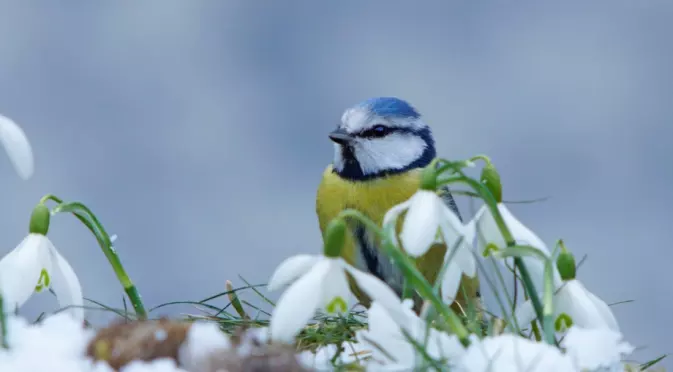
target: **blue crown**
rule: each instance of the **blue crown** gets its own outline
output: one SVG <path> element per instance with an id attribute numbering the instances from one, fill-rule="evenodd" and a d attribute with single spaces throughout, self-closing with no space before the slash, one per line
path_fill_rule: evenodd
<path id="1" fill-rule="evenodd" d="M 415 118 L 419 118 L 420 114 L 407 102 L 398 98 L 392 97 L 373 97 L 361 103 L 360 106 L 379 116 L 386 117 Z"/>

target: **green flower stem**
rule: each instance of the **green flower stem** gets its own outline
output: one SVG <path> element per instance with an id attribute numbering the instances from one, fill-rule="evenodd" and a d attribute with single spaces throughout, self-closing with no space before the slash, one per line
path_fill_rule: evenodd
<path id="1" fill-rule="evenodd" d="M 347 227 L 345 222 L 343 219 L 335 218 L 330 221 L 325 229 L 324 240 L 324 256 L 332 258 L 340 257 L 345 241 Z"/>
<path id="2" fill-rule="evenodd" d="M 7 340 L 7 322 L 5 310 L 4 298 L 1 292 L 0 294 L 0 346 L 4 349 L 8 349 L 9 347 Z"/>
<path id="3" fill-rule="evenodd" d="M 98 243 L 113 269 L 120 283 L 124 289 L 139 319 L 147 319 L 147 314 L 138 291 L 125 270 L 118 255 L 112 246 L 109 236 L 100 222 L 88 207 L 79 202 L 63 203 L 62 200 L 52 195 L 46 195 L 42 200 L 52 200 L 60 204 L 53 209 L 52 213 L 67 212 L 71 213 L 81 221 L 94 235 Z M 80 213 L 84 213 L 88 218 L 87 218 Z"/>
<path id="4" fill-rule="evenodd" d="M 452 169 L 462 177 L 456 179 L 454 182 L 460 181 L 466 183 L 478 193 L 484 201 L 490 210 L 493 217 L 508 247 L 514 247 L 516 243 L 513 237 L 499 211 L 494 197 L 488 189 L 482 184 L 466 176 L 461 169 L 454 165 Z M 518 269 L 525 289 L 532 302 L 537 318 L 542 326 L 544 323 L 544 317 L 542 305 L 537 291 L 525 264 L 521 257 L 514 257 L 514 262 Z"/>
<path id="5" fill-rule="evenodd" d="M 469 346 L 469 332 L 460 319 L 450 307 L 446 306 L 414 264 L 412 260 L 393 244 L 391 240 L 378 225 L 357 210 L 349 209 L 340 212 L 339 217 L 344 218 L 353 218 L 364 224 L 368 228 L 379 236 L 383 242 L 382 247 L 389 256 L 402 271 L 406 279 L 412 283 L 414 288 L 425 298 L 429 300 L 438 312 L 444 319 L 451 330 L 459 339 L 464 346 Z"/>
<path id="6" fill-rule="evenodd" d="M 554 336 L 555 332 L 555 327 L 553 313 L 553 297 L 554 293 L 553 276 L 553 264 L 551 259 L 547 259 L 545 262 L 544 278 L 543 317 L 543 329 L 545 340 L 548 344 L 555 344 L 556 341 Z"/>
<path id="7" fill-rule="evenodd" d="M 231 304 L 239 315 L 241 319 L 246 320 L 250 320 L 250 318 L 245 311 L 237 294 L 233 287 L 232 281 L 227 280 L 225 284 L 226 291 Z"/>
<path id="8" fill-rule="evenodd" d="M 479 160 L 485 161 L 483 162 L 487 165 L 488 165 L 492 164 L 491 159 L 490 161 L 490 157 L 486 156 L 488 155 L 480 154 L 470 158 L 469 161 L 473 162 Z"/>
<path id="9" fill-rule="evenodd" d="M 402 291 L 402 299 L 413 299 L 414 290 L 413 287 L 408 280 L 404 280 Z"/>
<path id="10" fill-rule="evenodd" d="M 532 246 L 524 245 L 518 245 L 500 250 L 495 250 L 492 255 L 502 258 L 511 257 L 515 259 L 527 256 L 532 256 L 544 262 L 545 267 L 544 278 L 544 286 L 545 290 L 544 294 L 543 319 L 541 323 L 544 332 L 545 340 L 551 344 L 555 344 L 554 333 L 549 327 L 553 327 L 553 295 L 554 291 L 553 282 L 553 260 L 538 249 Z M 543 340 L 537 324 L 533 322 L 532 327 L 533 333 L 537 341 Z M 531 298 L 525 292 L 525 300 Z"/>

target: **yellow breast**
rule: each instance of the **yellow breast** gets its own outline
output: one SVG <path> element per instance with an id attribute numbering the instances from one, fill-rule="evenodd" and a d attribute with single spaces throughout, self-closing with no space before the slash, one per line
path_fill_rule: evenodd
<path id="1" fill-rule="evenodd" d="M 415 170 L 382 178 L 355 182 L 344 179 L 332 172 L 332 165 L 326 168 L 318 190 L 316 208 L 322 231 L 330 221 L 343 210 L 350 208 L 358 210 L 380 225 L 386 212 L 392 207 L 410 198 L 418 189 L 420 181 L 420 170 Z"/>
<path id="2" fill-rule="evenodd" d="M 346 180 L 333 173 L 331 164 L 325 171 L 317 193 L 316 209 L 319 220 L 320 228 L 323 234 L 328 223 L 344 209 L 356 209 L 367 216 L 380 226 L 387 211 L 392 207 L 407 200 L 419 189 L 421 170 L 417 169 L 404 173 L 367 181 L 354 182 Z M 446 250 L 446 246 L 441 243 L 435 243 L 425 254 L 416 259 L 416 265 L 429 283 L 434 283 L 441 268 Z M 465 294 L 470 298 L 478 298 L 479 283 L 478 278 L 469 278 L 464 275 L 462 279 L 463 289 L 457 295 L 456 302 L 451 306 L 456 311 L 462 311 L 466 304 Z M 353 236 L 348 233 L 342 253 L 343 258 L 351 264 L 355 264 L 357 252 Z M 363 305 L 368 306 L 369 301 L 351 280 L 351 287 L 353 292 Z M 415 297 L 415 311 L 420 311 L 421 302 Z M 403 215 L 397 223 L 398 233 L 401 227 Z"/>
<path id="3" fill-rule="evenodd" d="M 332 171 L 331 165 L 326 168 L 317 193 L 316 208 L 321 231 L 324 231 L 328 223 L 342 211 L 346 209 L 356 209 L 371 219 L 377 224 L 381 225 L 385 213 L 392 207 L 410 198 L 418 189 L 420 182 L 420 170 L 415 170 L 382 178 L 356 182 L 347 180 L 340 177 Z M 349 263 L 354 264 L 356 251 L 350 233 L 346 240 L 344 249 L 343 256 Z"/>

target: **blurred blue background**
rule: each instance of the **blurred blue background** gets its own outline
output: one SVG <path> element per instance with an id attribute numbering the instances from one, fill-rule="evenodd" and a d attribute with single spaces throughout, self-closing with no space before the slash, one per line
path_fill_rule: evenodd
<path id="1" fill-rule="evenodd" d="M 264 283 L 283 258 L 300 252 L 319 253 L 321 242 L 314 210 L 314 194 L 324 167 L 332 160 L 332 146 L 326 134 L 337 124 L 344 108 L 374 95 L 394 95 L 411 101 L 433 126 L 441 156 L 458 159 L 486 152 L 502 172 L 506 199 L 520 200 L 551 196 L 546 202 L 511 206 L 514 212 L 550 244 L 562 237 L 577 256 L 589 255 L 579 275 L 587 287 L 609 303 L 636 300 L 613 308 L 628 340 L 642 349 L 636 355 L 641 361 L 671 351 L 670 317 L 673 312 L 671 226 L 673 82 L 672 3 L 668 1 L 526 2 L 461 3 L 439 2 L 181 1 L 107 2 L 29 2 L 2 0 L 0 4 L 0 112 L 23 126 L 36 152 L 36 174 L 26 183 L 17 178 L 8 160 L 0 160 L 4 209 L 0 216 L 0 255 L 12 249 L 26 234 L 30 210 L 46 192 L 87 203 L 118 238 L 117 249 L 148 306 L 174 300 L 199 300 L 223 290 L 227 278 L 240 285 L 239 274 L 254 283 Z M 50 237 L 79 274 L 86 296 L 119 307 L 123 292 L 94 239 L 74 219 L 64 215 L 53 222 Z M 30 316 L 56 305 L 49 295 L 33 298 L 23 311 Z M 192 307 L 164 308 L 167 314 L 197 312 Z M 109 314 L 90 312 L 92 320 L 109 321 Z"/>

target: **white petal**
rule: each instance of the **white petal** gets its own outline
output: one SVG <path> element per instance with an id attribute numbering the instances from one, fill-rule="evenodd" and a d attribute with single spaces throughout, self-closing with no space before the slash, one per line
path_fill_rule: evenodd
<path id="1" fill-rule="evenodd" d="M 608 328 L 616 332 L 621 332 L 619 329 L 619 325 L 615 316 L 610 308 L 607 303 L 594 294 L 589 291 L 588 289 L 584 288 L 587 296 L 603 319 Z M 579 282 L 581 286 L 581 281 Z"/>
<path id="2" fill-rule="evenodd" d="M 435 193 L 423 190 L 416 192 L 412 198 L 409 208 L 405 217 L 400 236 L 404 250 L 411 256 L 416 257 L 424 254 L 430 247 L 434 241 L 438 232 L 441 215 L 441 207 L 444 205 L 442 200 Z"/>
<path id="3" fill-rule="evenodd" d="M 373 275 L 358 270 L 344 262 L 343 266 L 352 276 L 360 289 L 371 298 L 371 300 L 377 302 L 386 309 L 392 318 L 399 324 L 404 324 L 407 318 L 405 312 L 405 308 L 397 294 L 385 283 Z"/>
<path id="4" fill-rule="evenodd" d="M 477 273 L 477 269 L 476 260 L 472 252 L 468 250 L 468 248 L 463 245 L 455 255 L 456 262 L 459 266 L 462 272 L 466 275 L 471 278 L 475 277 Z"/>
<path id="5" fill-rule="evenodd" d="M 0 261 L 0 282 L 2 286 L 6 309 L 8 311 L 12 311 L 17 307 L 22 306 L 34 292 L 43 269 L 49 270 L 50 263 L 48 246 L 49 242 L 47 238 L 43 235 L 35 234 L 29 234 L 17 247 Z"/>
<path id="6" fill-rule="evenodd" d="M 411 198 L 393 207 L 387 211 L 384 217 L 382 225 L 384 232 L 384 234 L 389 235 L 394 246 L 399 246 L 397 235 L 396 223 L 401 213 L 409 207 L 411 200 Z"/>
<path id="7" fill-rule="evenodd" d="M 409 207 L 411 198 L 408 200 L 403 202 L 399 204 L 394 206 L 385 213 L 383 220 L 382 226 L 385 226 L 392 222 L 396 221 L 401 213 Z"/>
<path id="8" fill-rule="evenodd" d="M 278 266 L 272 275 L 267 286 L 268 291 L 273 291 L 290 284 L 310 270 L 321 258 L 322 256 L 301 254 L 286 259 Z"/>
<path id="9" fill-rule="evenodd" d="M 462 223 L 458 217 L 447 205 L 442 203 L 438 211 L 443 219 L 448 223 L 452 230 L 461 235 L 466 233 L 466 226 Z"/>
<path id="10" fill-rule="evenodd" d="M 457 336 L 441 332 L 433 328 L 430 329 L 430 335 L 427 344 L 427 351 L 429 355 L 437 359 L 446 359 L 450 361 L 456 361 L 465 353 L 465 349 Z"/>
<path id="11" fill-rule="evenodd" d="M 491 243 L 501 248 L 505 247 L 506 244 L 500 232 L 489 208 L 484 204 L 477 212 L 474 218 L 476 222 L 476 235 L 478 244 L 482 250 L 487 244 Z M 480 251 L 479 254 L 484 253 Z"/>
<path id="12" fill-rule="evenodd" d="M 508 209 L 504 204 L 500 203 L 498 209 L 505 223 L 508 227 L 513 237 L 518 244 L 523 244 L 531 246 L 538 249 L 547 256 L 551 256 L 550 252 L 546 245 L 538 236 L 519 221 Z M 523 261 L 529 271 L 537 290 L 541 290 L 541 287 L 536 287 L 543 283 L 544 273 L 544 263 L 536 257 L 523 257 Z M 491 224 L 496 229 L 502 245 L 498 245 L 499 248 L 504 248 L 505 244 L 489 210 L 484 214 L 484 218 L 490 220 L 489 225 Z M 554 288 L 558 288 L 563 284 L 555 265 L 553 271 Z"/>
<path id="13" fill-rule="evenodd" d="M 60 255 L 51 242 L 49 242 L 50 253 L 52 264 L 52 271 L 49 273 L 51 277 L 51 286 L 57 298 L 60 308 L 70 307 L 66 311 L 72 315 L 75 319 L 84 320 L 83 296 L 80 283 L 74 271 L 67 261 Z"/>
<path id="14" fill-rule="evenodd" d="M 531 322 L 536 318 L 536 314 L 533 306 L 531 301 L 528 300 L 518 305 L 517 304 L 514 316 L 519 327 L 523 329 L 529 327 Z"/>
<path id="15" fill-rule="evenodd" d="M 462 277 L 462 271 L 455 262 L 451 262 L 448 266 L 442 279 L 441 286 L 442 295 L 442 299 L 448 304 L 452 304 L 454 302 L 459 289 L 460 282 Z"/>
<path id="16" fill-rule="evenodd" d="M 447 246 L 447 252 L 445 256 L 445 261 L 451 257 L 453 247 L 455 247 L 458 240 L 462 235 L 463 239 L 457 248 L 457 252 L 454 253 L 452 259 L 457 265 L 467 276 L 472 277 L 476 276 L 476 264 L 473 253 L 471 241 L 469 238 L 470 232 L 456 219 L 459 225 L 454 225 L 449 222 L 450 218 L 448 218 L 442 222 L 440 226 Z M 454 214 L 446 208 L 445 214 L 447 217 Z"/>
<path id="17" fill-rule="evenodd" d="M 341 298 L 345 303 L 347 309 L 335 308 L 338 314 L 339 313 L 348 311 L 348 305 L 351 295 L 350 289 L 346 275 L 342 263 L 346 263 L 340 258 L 326 258 L 330 263 L 330 267 L 324 278 L 322 290 L 323 296 L 320 305 L 318 306 L 323 307 L 327 306 L 330 302 L 337 298 Z M 321 310 L 327 310 L 326 307 Z"/>
<path id="18" fill-rule="evenodd" d="M 409 343 L 400 330 L 400 325 L 392 319 L 388 311 L 377 301 L 373 301 L 367 312 L 368 324 L 368 330 L 363 330 L 356 332 L 356 337 L 359 342 L 367 345 L 371 352 L 374 359 L 378 361 L 387 363 L 392 362 L 413 363 L 414 353 L 413 345 Z M 410 329 L 406 326 L 405 329 Z"/>
<path id="19" fill-rule="evenodd" d="M 571 280 L 566 282 L 556 295 L 557 312 L 564 312 L 572 318 L 574 325 L 584 328 L 611 328 L 604 318 L 603 315 L 595 305 L 592 299 L 588 296 L 588 292 L 580 282 L 576 280 Z"/>
<path id="20" fill-rule="evenodd" d="M 376 333 L 389 331 L 395 329 L 398 325 L 390 316 L 383 306 L 377 301 L 373 301 L 370 306 L 367 310 L 368 328 L 370 332 Z"/>
<path id="21" fill-rule="evenodd" d="M 500 203 L 498 206 L 499 211 L 503 219 L 509 228 L 517 243 L 520 243 L 530 245 L 540 250 L 548 256 L 550 256 L 550 253 L 545 244 L 537 235 L 519 221 L 508 209 L 504 204 Z"/>
<path id="22" fill-rule="evenodd" d="M 415 355 L 415 351 L 413 346 L 404 336 L 400 331 L 398 326 L 397 325 L 385 332 L 375 332 L 364 330 L 356 331 L 356 340 L 367 347 L 371 352 L 373 359 L 381 363 L 387 364 L 393 362 L 408 365 L 413 365 Z"/>
<path id="23" fill-rule="evenodd" d="M 324 279 L 327 273 L 331 263 L 327 260 L 321 260 L 307 273 L 292 284 L 282 295 L 273 310 L 269 327 L 271 332 L 271 338 L 276 341 L 292 343 L 295 336 L 313 316 L 322 298 L 322 287 L 324 283 Z"/>
<path id="24" fill-rule="evenodd" d="M 21 178 L 25 180 L 29 179 L 32 175 L 34 170 L 34 162 L 32 148 L 23 130 L 15 123 L 10 119 L 4 116 L 0 115 L 0 141 L 4 147 L 15 169 Z"/>
<path id="25" fill-rule="evenodd" d="M 476 238 L 476 232 L 477 216 L 464 225 L 464 227 L 465 241 L 473 247 L 475 236 Z"/>
<path id="26" fill-rule="evenodd" d="M 498 204 L 498 208 L 505 222 L 517 243 L 529 245 L 539 250 L 548 257 L 552 256 L 545 243 L 534 233 L 513 216 L 504 204 Z M 524 257 L 523 260 L 535 283 L 542 283 L 544 276 L 544 263 L 536 257 Z M 562 283 L 560 276 L 554 264 L 553 271 L 555 288 L 558 288 Z M 536 289 L 541 290 L 541 288 Z"/>
<path id="27" fill-rule="evenodd" d="M 591 292 L 587 290 L 587 295 L 594 304 L 594 305 L 598 311 L 602 316 L 607 326 L 612 330 L 616 332 L 620 332 L 620 328 L 616 319 L 608 304 Z"/>

